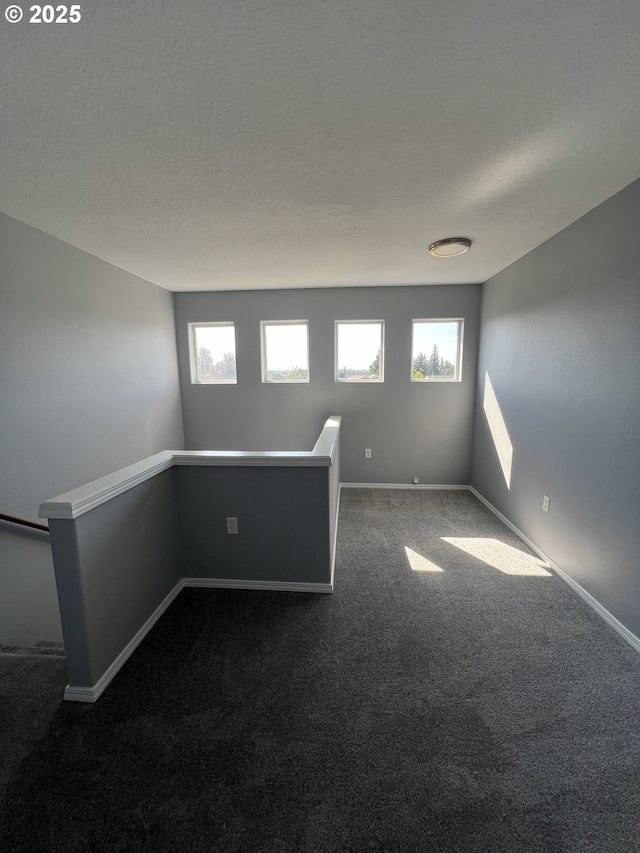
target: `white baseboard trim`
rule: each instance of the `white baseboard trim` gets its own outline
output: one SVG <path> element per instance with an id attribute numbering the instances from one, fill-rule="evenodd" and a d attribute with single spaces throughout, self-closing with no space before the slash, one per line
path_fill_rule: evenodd
<path id="1" fill-rule="evenodd" d="M 95 702 L 147 634 L 176 597 L 183 587 L 183 581 L 179 581 L 111 664 L 95 685 L 91 687 L 86 687 L 67 685 L 64 692 L 64 699 L 70 701 Z"/>
<path id="2" fill-rule="evenodd" d="M 333 587 L 331 583 L 282 582 L 235 579 L 191 578 L 184 578 L 182 582 L 184 587 L 254 590 L 290 592 L 325 593 L 333 593 Z"/>
<path id="3" fill-rule="evenodd" d="M 188 587 L 320 593 L 333 593 L 340 498 L 339 493 L 335 529 L 333 535 L 333 553 L 330 583 L 305 583 L 232 579 L 184 578 L 179 581 L 95 684 L 91 687 L 67 685 L 64 692 L 64 700 L 94 703 L 95 702 L 144 638 L 183 588 Z M 522 541 L 535 553 L 628 643 L 640 654 L 640 639 L 631 632 L 579 584 L 557 565 L 505 516 L 472 486 L 465 485 L 385 484 L 372 484 L 342 483 L 339 488 L 432 489 L 468 490 L 508 527 Z"/>
<path id="4" fill-rule="evenodd" d="M 330 583 L 332 591 L 334 587 L 335 570 L 337 547 L 337 542 L 339 522 L 341 491 L 342 486 L 338 483 L 338 494 L 334 527 L 331 545 L 331 566 Z"/>
<path id="5" fill-rule="evenodd" d="M 495 515 L 519 538 L 532 550 L 551 567 L 551 563 L 548 557 L 521 531 L 505 516 L 480 493 L 472 486 L 467 487 L 471 493 Z"/>
<path id="6" fill-rule="evenodd" d="M 636 652 L 640 653 L 640 639 L 631 632 L 579 584 L 552 561 L 547 558 L 549 565 L 558 576 L 564 581 L 599 615 L 625 640 L 633 647 Z"/>
<path id="7" fill-rule="evenodd" d="M 433 484 L 413 484 L 369 483 L 341 483 L 341 488 L 352 489 L 350 488 L 365 489 L 397 489 L 420 490 L 467 490 L 471 487 L 467 485 Z"/>
<path id="8" fill-rule="evenodd" d="M 553 570 L 555 574 L 566 583 L 637 652 L 640 653 L 640 638 L 637 637 L 628 629 L 576 581 L 564 571 L 540 549 L 506 517 L 473 487 L 469 486 L 469 490 L 517 536 Z"/>
<path id="9" fill-rule="evenodd" d="M 256 590 L 311 593 L 333 593 L 333 583 L 306 583 L 228 579 L 196 578 L 183 578 L 176 585 L 138 631 L 95 684 L 91 687 L 67 685 L 64 692 L 64 700 L 93 703 L 97 700 L 140 643 L 184 587 Z"/>

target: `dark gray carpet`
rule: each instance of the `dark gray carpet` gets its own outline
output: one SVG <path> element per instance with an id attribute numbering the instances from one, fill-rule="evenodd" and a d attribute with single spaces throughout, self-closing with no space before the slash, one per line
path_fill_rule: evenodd
<path id="1" fill-rule="evenodd" d="M 38 740 L 44 736 L 55 713 L 61 704 L 66 678 L 66 667 L 62 644 L 42 642 L 31 648 L 0 646 L 0 796 L 10 781 L 16 769 Z"/>
<path id="2" fill-rule="evenodd" d="M 344 491 L 334 596 L 185 589 L 95 706 L 64 704 L 19 771 L 6 797 L 0 849 L 8 851 L 274 851 L 420 851 L 632 853 L 638 849 L 640 770 L 640 658 L 556 576 L 511 574 L 523 561 L 506 562 L 507 545 L 528 552 L 482 505 L 466 492 Z M 496 539 L 497 569 L 441 538 L 473 539 L 474 549 Z M 443 571 L 412 571 L 405 547 L 432 564 Z M 536 561 L 524 557 L 523 571 L 536 570 Z"/>

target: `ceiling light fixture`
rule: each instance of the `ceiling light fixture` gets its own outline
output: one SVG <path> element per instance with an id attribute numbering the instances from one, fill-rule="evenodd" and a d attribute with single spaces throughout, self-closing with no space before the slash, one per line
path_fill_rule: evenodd
<path id="1" fill-rule="evenodd" d="M 472 242 L 470 239 L 462 237 L 453 237 L 435 241 L 430 245 L 428 250 L 431 255 L 435 257 L 452 257 L 466 253 L 470 249 Z"/>

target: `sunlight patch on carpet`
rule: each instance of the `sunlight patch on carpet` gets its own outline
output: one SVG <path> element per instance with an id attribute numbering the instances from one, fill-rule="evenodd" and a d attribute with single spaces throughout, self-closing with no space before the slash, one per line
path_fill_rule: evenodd
<path id="1" fill-rule="evenodd" d="M 410 566 L 413 571 L 422 572 L 443 572 L 443 569 L 437 565 L 411 549 L 405 546 L 405 552 Z"/>
<path id="2" fill-rule="evenodd" d="M 514 576 L 549 577 L 551 573 L 539 558 L 523 552 L 509 545 L 492 538 L 476 537 L 440 537 L 446 542 L 454 546 L 505 574 Z"/>

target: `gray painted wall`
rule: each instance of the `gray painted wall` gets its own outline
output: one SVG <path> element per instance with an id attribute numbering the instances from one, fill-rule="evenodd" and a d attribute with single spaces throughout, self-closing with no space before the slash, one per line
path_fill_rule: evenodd
<path id="1" fill-rule="evenodd" d="M 340 444 L 339 440 L 334 455 L 333 464 L 328 471 L 329 501 L 329 519 L 330 539 L 330 555 L 332 566 L 334 565 L 336 556 L 337 540 L 337 526 L 339 511 L 341 472 Z"/>
<path id="2" fill-rule="evenodd" d="M 0 213 L 0 499 L 2 511 L 36 520 L 40 502 L 166 448 L 183 448 L 172 294 Z M 61 638 L 52 560 L 47 535 L 23 533 L 12 525 L 0 523 L 0 643 L 21 644 Z"/>
<path id="3" fill-rule="evenodd" d="M 176 321 L 186 447 L 193 449 L 307 450 L 308 436 L 317 435 L 330 413 L 341 414 L 341 476 L 343 482 L 409 482 L 416 475 L 425 483 L 469 483 L 478 327 L 481 285 L 456 286 L 398 287 L 268 291 L 175 293 Z M 465 331 L 462 382 L 424 384 L 410 383 L 411 319 L 465 317 Z M 334 320 L 385 319 L 385 382 L 380 385 L 356 385 L 334 382 Z M 309 319 L 310 351 L 310 383 L 297 385 L 266 385 L 261 382 L 260 349 L 260 320 Z M 196 322 L 233 321 L 236 325 L 238 384 L 233 386 L 194 385 L 190 384 L 187 323 Z M 373 449 L 372 459 L 364 460 L 364 447 Z"/>
<path id="4" fill-rule="evenodd" d="M 180 525 L 184 573 L 188 577 L 326 584 L 330 582 L 330 547 L 333 531 L 330 527 L 329 469 L 325 467 L 180 467 L 174 469 Z M 238 518 L 239 535 L 226 534 L 226 519 L 230 515 Z"/>
<path id="5" fill-rule="evenodd" d="M 472 484 L 556 563 L 636 635 L 640 637 L 640 243 L 637 232 L 640 213 L 640 184 L 638 180 L 485 284 L 483 294 L 478 401 L 475 423 Z M 513 446 L 512 489 L 506 488 L 482 406 L 486 371 L 490 376 Z M 543 493 L 551 496 L 550 513 L 542 512 Z"/>
<path id="6" fill-rule="evenodd" d="M 99 686 L 100 679 L 184 577 L 307 584 L 330 584 L 333 543 L 339 480 L 339 441 L 335 443 L 333 467 L 287 466 L 176 467 L 165 471 L 73 519 L 51 519 L 51 538 L 70 685 L 74 688 Z M 226 516 L 238 517 L 239 535 L 226 533 Z"/>
<path id="7" fill-rule="evenodd" d="M 172 469 L 168 470 L 124 493 L 74 520 L 51 520 L 51 527 L 60 607 L 64 632 L 69 682 L 75 687 L 92 687 L 171 591 L 182 576 L 179 551 L 178 518 Z"/>

